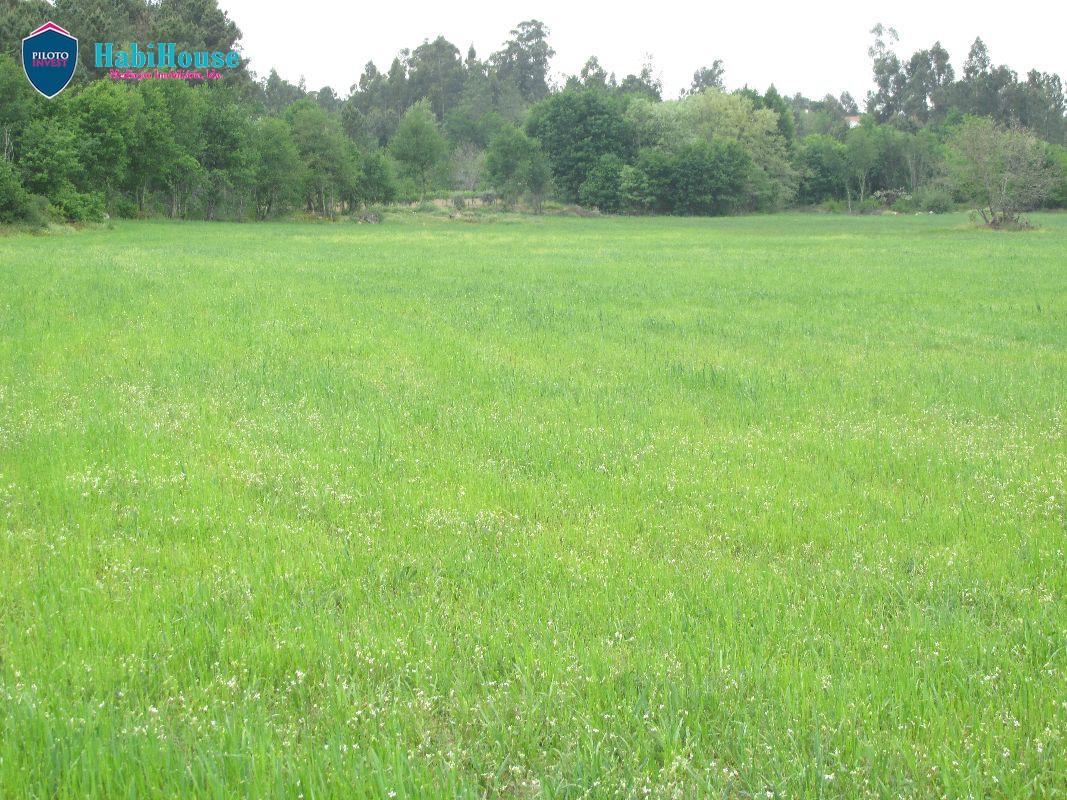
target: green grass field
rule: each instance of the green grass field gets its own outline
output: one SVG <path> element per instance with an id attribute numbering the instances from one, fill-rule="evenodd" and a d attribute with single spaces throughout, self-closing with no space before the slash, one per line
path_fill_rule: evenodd
<path id="1" fill-rule="evenodd" d="M 668 798 L 1067 797 L 1067 440 L 1067 216 L 1037 216 L 1038 232 L 1003 235 L 973 228 L 963 216 L 850 218 L 795 215 L 712 220 L 542 218 L 475 225 L 428 220 L 361 225 L 119 223 L 114 230 L 0 238 L 0 798 L 664 797 Z"/>

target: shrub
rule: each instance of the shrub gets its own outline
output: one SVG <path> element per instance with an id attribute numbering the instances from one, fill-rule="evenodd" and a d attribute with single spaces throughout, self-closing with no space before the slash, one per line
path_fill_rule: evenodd
<path id="1" fill-rule="evenodd" d="M 737 210 L 742 203 L 752 164 L 750 157 L 741 145 L 735 142 L 714 141 L 688 143 L 673 154 L 658 150 L 642 150 L 637 165 L 643 176 L 650 207 L 659 212 L 687 215 L 725 215 Z"/>
<path id="2" fill-rule="evenodd" d="M 635 138 L 631 126 L 624 116 L 622 103 L 606 93 L 588 89 L 577 90 L 569 89 L 545 99 L 531 109 L 527 122 L 527 134 L 538 140 L 550 164 L 552 174 L 561 197 L 569 202 L 579 199 L 580 189 L 605 154 L 611 154 L 626 158 L 632 155 L 632 144 Z"/>
<path id="3" fill-rule="evenodd" d="M 53 201 L 55 206 L 66 220 L 73 222 L 98 222 L 103 220 L 106 213 L 104 200 L 99 194 L 79 192 L 70 187 L 63 187 Z"/>
<path id="4" fill-rule="evenodd" d="M 635 213 L 648 213 L 654 202 L 648 177 L 638 166 L 624 165 L 620 172 L 620 202 L 623 209 Z"/>
<path id="5" fill-rule="evenodd" d="M 846 180 L 846 151 L 844 145 L 830 136 L 822 135 L 811 135 L 801 141 L 797 154 L 797 161 L 800 171 L 800 182 L 797 196 L 800 202 L 812 204 L 838 197 L 843 193 Z"/>
<path id="6" fill-rule="evenodd" d="M 620 158 L 613 154 L 605 154 L 597 163 L 579 189 L 579 200 L 584 205 L 596 208 L 604 213 L 613 213 L 619 211 L 622 205 L 621 186 L 621 176 L 623 164 Z"/>
<path id="7" fill-rule="evenodd" d="M 491 140 L 485 159 L 485 169 L 489 182 L 509 206 L 515 203 L 524 194 L 529 195 L 535 206 L 539 207 L 547 190 L 550 177 L 549 167 L 536 141 L 514 127 L 509 126 L 501 129 Z"/>
<path id="8" fill-rule="evenodd" d="M 922 212 L 939 214 L 948 213 L 955 209 L 955 202 L 951 192 L 945 187 L 927 187 L 918 191 L 914 198 L 917 209 Z"/>
<path id="9" fill-rule="evenodd" d="M 114 199 L 112 208 L 114 215 L 120 218 L 133 219 L 137 217 L 138 213 L 137 203 L 127 197 L 120 195 Z"/>
<path id="10" fill-rule="evenodd" d="M 872 193 L 870 198 L 885 208 L 893 208 L 897 210 L 910 210 L 913 202 L 912 196 L 904 189 L 900 188 L 888 188 L 878 190 Z"/>
<path id="11" fill-rule="evenodd" d="M 0 223 L 24 223 L 36 226 L 42 225 L 46 222 L 45 205 L 44 201 L 31 195 L 22 185 L 12 164 L 0 158 Z"/>
<path id="12" fill-rule="evenodd" d="M 1020 227 L 1021 213 L 1041 206 L 1053 191 L 1058 176 L 1056 168 L 1049 160 L 1046 145 L 1024 129 L 1016 126 L 1004 127 L 987 118 L 967 118 L 955 132 L 950 142 L 950 170 L 958 191 L 990 227 L 1008 229 Z"/>
<path id="13" fill-rule="evenodd" d="M 1048 145 L 1048 160 L 1052 165 L 1055 171 L 1055 178 L 1050 192 L 1045 202 L 1045 206 L 1051 208 L 1067 208 L 1067 148 L 1056 145 Z"/>
<path id="14" fill-rule="evenodd" d="M 674 199 L 674 211 L 681 214 L 718 216 L 728 214 L 736 210 L 741 203 L 752 162 L 744 148 L 736 142 L 715 141 L 710 143 L 697 142 L 683 147 L 676 157 L 674 183 L 677 193 Z"/>
<path id="15" fill-rule="evenodd" d="M 854 201 L 852 205 L 853 213 L 862 215 L 879 214 L 885 210 L 883 204 L 877 199 L 873 197 L 867 197 L 863 202 Z"/>
<path id="16" fill-rule="evenodd" d="M 395 165 L 391 158 L 379 150 L 373 150 L 362 155 L 362 168 L 358 183 L 358 194 L 364 204 L 385 203 L 391 202 L 397 198 L 398 191 Z"/>

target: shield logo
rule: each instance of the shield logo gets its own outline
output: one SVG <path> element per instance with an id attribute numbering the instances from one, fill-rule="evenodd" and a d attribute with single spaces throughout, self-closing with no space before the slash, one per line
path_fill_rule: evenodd
<path id="1" fill-rule="evenodd" d="M 77 65 L 77 52 L 78 40 L 64 29 L 52 22 L 48 22 L 35 30 L 22 40 L 22 54 L 24 71 L 30 83 L 36 90 L 47 98 L 53 98 L 58 94 L 70 83 Z"/>

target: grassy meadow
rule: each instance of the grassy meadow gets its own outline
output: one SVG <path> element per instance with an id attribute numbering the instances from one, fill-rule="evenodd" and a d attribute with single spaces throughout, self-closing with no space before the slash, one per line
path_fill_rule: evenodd
<path id="1" fill-rule="evenodd" d="M 1004 235 L 974 228 L 964 216 L 859 218 L 789 215 L 723 219 L 519 218 L 484 224 L 389 218 L 383 225 L 129 222 L 65 235 L 0 237 L 0 798 L 1067 798 L 1067 215 L 1036 216 L 1038 231 Z"/>

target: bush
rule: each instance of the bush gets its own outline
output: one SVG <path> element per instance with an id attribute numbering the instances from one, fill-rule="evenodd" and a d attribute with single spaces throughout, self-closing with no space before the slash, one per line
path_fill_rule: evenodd
<path id="1" fill-rule="evenodd" d="M 126 219 L 135 219 L 138 215 L 138 207 L 136 202 L 124 196 L 119 196 L 114 199 L 112 209 L 115 216 Z"/>
<path id="2" fill-rule="evenodd" d="M 420 202 L 422 198 L 419 188 L 409 177 L 401 177 L 396 183 L 396 187 L 395 200 L 401 203 L 411 203 Z"/>
<path id="3" fill-rule="evenodd" d="M 538 208 L 547 190 L 550 177 L 548 165 L 536 141 L 514 127 L 508 126 L 500 130 L 491 140 L 485 159 L 485 172 L 491 185 L 500 195 L 508 206 L 514 204 L 524 194 L 529 195 Z"/>
<path id="4" fill-rule="evenodd" d="M 952 136 L 949 149 L 949 167 L 956 189 L 988 226 L 1000 229 L 1015 229 L 1020 227 L 1021 213 L 1041 207 L 1053 192 L 1059 176 L 1055 165 L 1049 160 L 1047 146 L 1028 131 L 1015 125 L 1004 127 L 990 119 L 968 117 Z"/>
<path id="5" fill-rule="evenodd" d="M 44 199 L 33 196 L 22 186 L 12 164 L 0 158 L 0 223 L 21 223 L 33 226 L 43 226 L 47 221 L 47 203 Z"/>
<path id="6" fill-rule="evenodd" d="M 1056 145 L 1048 145 L 1048 159 L 1055 169 L 1056 177 L 1048 197 L 1045 202 L 1045 206 L 1049 208 L 1067 208 L 1067 148 Z"/>
<path id="7" fill-rule="evenodd" d="M 393 202 L 397 197 L 398 191 L 395 166 L 391 159 L 381 151 L 376 150 L 363 154 L 360 175 L 358 181 L 358 193 L 363 203 L 368 204 Z"/>
<path id="8" fill-rule="evenodd" d="M 78 192 L 71 187 L 64 187 L 52 201 L 65 220 L 73 222 L 98 222 L 104 220 L 106 213 L 103 199 L 99 194 Z"/>
<path id="9" fill-rule="evenodd" d="M 885 209 L 882 203 L 877 199 L 873 197 L 868 197 L 862 202 L 854 201 L 852 205 L 853 213 L 864 215 L 877 214 L 882 213 Z"/>
<path id="10" fill-rule="evenodd" d="M 910 194 L 904 194 L 889 207 L 895 212 L 904 214 L 917 212 L 918 208 L 915 197 Z"/>
<path id="11" fill-rule="evenodd" d="M 647 175 L 639 167 L 627 165 L 620 170 L 620 184 L 619 191 L 622 208 L 633 213 L 647 213 L 654 204 L 654 200 Z"/>
<path id="12" fill-rule="evenodd" d="M 589 89 L 569 90 L 549 96 L 531 109 L 527 122 L 527 134 L 540 142 L 543 153 L 547 156 L 560 197 L 570 202 L 579 199 L 580 189 L 605 154 L 611 154 L 626 159 L 632 155 L 632 144 L 635 138 L 631 125 L 624 117 L 622 103 L 609 94 Z"/>
<path id="13" fill-rule="evenodd" d="M 885 210 L 882 204 L 874 198 L 868 197 L 862 203 L 857 200 L 853 200 L 850 208 L 847 201 L 838 199 L 832 199 L 825 201 L 817 206 L 819 210 L 831 213 L 849 214 L 848 213 L 864 215 L 880 214 Z"/>
<path id="14" fill-rule="evenodd" d="M 846 176 L 846 150 L 844 145 L 830 136 L 822 135 L 811 135 L 802 140 L 797 152 L 797 164 L 800 170 L 800 180 L 797 197 L 801 203 L 813 204 L 832 199 L 843 193 Z"/>
<path id="15" fill-rule="evenodd" d="M 622 205 L 621 182 L 623 164 L 620 158 L 613 154 L 605 154 L 597 163 L 579 189 L 579 200 L 584 205 L 596 208 L 604 213 L 613 213 L 619 211 Z"/>
<path id="16" fill-rule="evenodd" d="M 916 192 L 914 199 L 917 209 L 922 212 L 939 214 L 948 213 L 954 210 L 956 205 L 951 191 L 943 187 L 927 187 Z"/>
<path id="17" fill-rule="evenodd" d="M 816 206 L 819 211 L 837 214 L 849 212 L 848 203 L 844 200 L 831 198 L 824 201 Z"/>
<path id="18" fill-rule="evenodd" d="M 686 215 L 704 215 L 717 216 L 732 213 L 740 207 L 751 171 L 752 161 L 742 146 L 735 142 L 712 141 L 690 143 L 671 153 L 656 149 L 641 151 L 637 166 L 642 176 L 641 191 L 646 191 L 649 206 L 657 212 Z"/>
<path id="19" fill-rule="evenodd" d="M 904 189 L 900 188 L 888 188 L 878 190 L 873 193 L 870 198 L 885 208 L 892 208 L 896 210 L 910 210 L 913 202 L 912 196 Z"/>
<path id="20" fill-rule="evenodd" d="M 674 183 L 677 193 L 673 200 L 675 213 L 690 215 L 703 215 L 718 216 L 728 214 L 736 210 L 740 205 L 752 162 L 744 148 L 737 142 L 714 141 L 710 143 L 697 142 L 683 147 L 675 158 Z"/>

